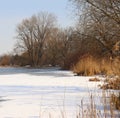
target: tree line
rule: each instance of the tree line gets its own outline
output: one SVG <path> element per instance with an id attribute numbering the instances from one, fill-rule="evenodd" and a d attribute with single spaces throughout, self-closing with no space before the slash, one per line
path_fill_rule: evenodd
<path id="1" fill-rule="evenodd" d="M 69 1 L 73 4 L 76 11 L 78 22 L 77 21 L 76 31 L 79 36 L 82 41 L 83 39 L 83 48 L 85 52 L 84 53 L 82 57 L 81 55 L 79 61 L 77 64 L 75 68 L 76 68 L 76 70 L 79 74 L 83 73 L 87 75 L 89 74 L 106 73 L 112 73 L 117 74 L 115 73 L 120 73 L 120 0 L 75 0 L 71 0 Z"/>
<path id="2" fill-rule="evenodd" d="M 16 35 L 17 43 L 15 49 L 18 53 L 11 56 L 5 55 L 0 58 L 0 64 L 3 65 L 9 64 L 14 65 L 24 66 L 29 65 L 32 67 L 49 66 L 47 65 L 55 66 L 59 66 L 65 69 L 71 69 L 77 70 L 79 74 L 85 74 L 85 70 L 89 72 L 86 73 L 89 74 L 91 69 L 93 73 L 99 73 L 108 71 L 105 67 L 99 67 L 100 69 L 95 69 L 95 65 L 99 66 L 107 64 L 114 71 L 113 67 L 118 69 L 120 69 L 119 65 L 120 59 L 120 0 L 82 0 L 69 0 L 74 9 L 74 14 L 77 19 L 76 23 L 73 27 L 63 28 L 58 27 L 57 22 L 56 16 L 53 14 L 45 12 L 41 12 L 37 14 L 23 20 L 16 28 Z M 90 60 L 94 62 L 94 68 L 90 67 L 86 67 L 86 60 L 90 62 Z"/>

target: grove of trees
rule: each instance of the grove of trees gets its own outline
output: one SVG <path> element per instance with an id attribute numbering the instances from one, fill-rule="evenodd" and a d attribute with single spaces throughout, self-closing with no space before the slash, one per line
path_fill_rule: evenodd
<path id="1" fill-rule="evenodd" d="M 45 12 L 41 12 L 36 15 L 34 15 L 29 18 L 23 20 L 16 28 L 16 35 L 17 43 L 15 49 L 20 51 L 19 53 L 11 56 L 3 56 L 0 60 L 0 64 L 5 63 L 8 65 L 15 65 L 24 66 L 29 65 L 32 67 L 38 67 L 51 65 L 52 66 L 59 66 L 65 69 L 72 69 L 79 74 L 85 74 L 83 75 L 102 73 L 107 73 L 109 69 L 109 71 L 120 73 L 120 0 L 69 0 L 74 10 L 74 14 L 77 19 L 76 23 L 75 23 L 74 27 L 62 28 L 58 26 L 56 16 L 53 14 Z M 3 59 L 8 60 L 8 62 L 4 62 Z"/>
<path id="2" fill-rule="evenodd" d="M 76 67 L 80 69 L 76 71 L 81 74 L 83 70 L 85 73 L 85 68 L 87 72 L 88 75 L 92 69 L 93 72 L 91 73 L 97 73 L 109 71 L 116 72 L 120 73 L 120 0 L 71 0 L 69 1 L 73 4 L 75 11 L 76 9 L 76 15 L 78 19 L 76 30 L 76 32 L 79 36 L 80 40 L 83 40 L 82 44 L 83 44 L 82 50 L 83 48 L 84 52 L 82 57 L 82 55 L 80 55 L 80 59 L 79 64 L 78 63 Z M 88 63 L 90 64 L 91 63 L 91 64 L 88 68 L 87 64 L 84 64 L 83 66 L 82 63 L 84 62 L 85 58 L 89 61 L 91 61 L 93 61 Z M 108 67 L 103 67 L 102 65 L 103 65 L 109 66 L 109 70 Z M 82 69 L 81 70 L 81 66 L 82 65 L 82 67 Z M 78 66 L 79 65 L 80 66 L 79 68 Z M 94 67 L 91 66 L 94 65 Z M 84 55 L 88 54 L 85 56 Z M 89 56 L 89 60 L 88 59 Z M 96 61 L 96 65 L 95 63 Z"/>

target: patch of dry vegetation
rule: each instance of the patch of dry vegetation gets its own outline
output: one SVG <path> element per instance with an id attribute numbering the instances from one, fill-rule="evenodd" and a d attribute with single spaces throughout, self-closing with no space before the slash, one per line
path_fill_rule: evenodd
<path id="1" fill-rule="evenodd" d="M 97 104 L 95 100 L 95 97 L 97 96 L 93 96 L 91 93 L 89 97 L 89 102 L 86 103 L 85 99 L 82 99 L 80 103 L 81 104 L 78 104 L 76 108 L 76 113 L 74 114 L 73 112 L 72 117 L 75 118 L 119 118 L 119 112 L 115 112 L 115 110 L 113 106 L 113 101 L 115 101 L 116 101 L 116 98 L 112 97 L 114 98 L 111 99 L 112 101 L 109 101 L 109 99 L 107 99 L 108 92 L 107 94 L 106 91 L 103 91 L 100 101 L 101 101 L 101 104 Z M 60 110 L 60 114 L 58 114 L 58 117 L 61 118 L 68 118 L 69 116 L 69 112 L 68 114 L 65 108 L 65 107 L 64 105 L 62 110 Z M 52 118 L 54 117 L 54 113 L 50 112 L 49 111 L 48 118 Z M 97 105 L 100 105 L 101 107 L 99 110 Z M 118 102 L 117 104 L 116 102 L 117 106 L 118 108 L 119 106 Z M 108 108 L 109 105 L 109 110 Z M 42 117 L 41 115 L 40 117 Z M 119 97 L 120 99 L 120 96 Z"/>
<path id="2" fill-rule="evenodd" d="M 99 82 L 100 80 L 101 79 L 94 77 L 96 78 L 90 78 L 89 80 L 90 82 L 94 81 L 95 82 Z"/>
<path id="3" fill-rule="evenodd" d="M 115 75 L 113 78 L 108 77 L 107 79 L 106 77 L 105 83 L 101 86 L 101 90 L 102 89 L 106 90 L 107 89 L 120 90 L 120 77 L 119 76 L 115 77 Z M 118 110 L 120 110 L 120 92 L 119 91 L 110 95 L 110 102 L 113 107 Z"/>
<path id="4" fill-rule="evenodd" d="M 115 109 L 120 110 L 120 91 L 118 95 L 112 94 L 111 96 L 111 100 L 110 100 L 113 105 L 114 105 Z"/>
<path id="5" fill-rule="evenodd" d="M 87 75 L 85 76 L 90 75 L 96 74 L 101 72 L 99 71 L 99 69 L 100 71 L 99 66 L 96 60 L 91 56 L 86 55 L 81 58 L 80 59 L 78 63 L 73 67 L 73 71 L 76 73 L 78 74 L 76 75 Z"/>
<path id="6" fill-rule="evenodd" d="M 87 76 L 99 74 L 114 75 L 112 74 L 116 75 L 119 75 L 120 73 L 120 60 L 116 58 L 117 59 L 112 60 L 104 58 L 98 59 L 99 58 L 94 58 L 94 57 L 90 55 L 86 55 L 79 59 L 79 61 L 76 65 L 72 66 L 74 67 L 72 68 L 75 73 L 77 73 L 77 75 L 83 75 Z"/>
<path id="7" fill-rule="evenodd" d="M 109 89 L 120 90 L 120 77 L 115 77 L 113 78 L 108 78 L 105 80 L 105 84 L 100 87 L 103 89 Z"/>

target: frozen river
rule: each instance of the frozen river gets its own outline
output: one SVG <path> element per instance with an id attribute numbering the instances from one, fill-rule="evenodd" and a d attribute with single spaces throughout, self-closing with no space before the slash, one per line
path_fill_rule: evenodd
<path id="1" fill-rule="evenodd" d="M 100 83 L 88 82 L 89 77 L 80 77 L 74 76 L 73 72 L 67 71 L 63 71 L 56 68 L 42 69 L 37 69 L 15 68 L 0 68 L 0 118 L 63 118 L 63 116 L 66 118 L 76 118 L 77 111 L 79 107 L 81 104 L 81 100 L 86 100 L 85 104 L 89 103 L 90 92 L 96 95 L 97 95 L 100 91 L 97 86 Z"/>

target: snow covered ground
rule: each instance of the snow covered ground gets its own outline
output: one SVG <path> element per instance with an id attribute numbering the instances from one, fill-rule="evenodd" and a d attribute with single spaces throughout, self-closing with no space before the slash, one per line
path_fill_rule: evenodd
<path id="1" fill-rule="evenodd" d="M 97 107 L 100 111 L 101 109 L 101 102 L 99 98 L 101 97 L 101 90 L 98 88 L 99 82 L 90 82 L 88 81 L 90 77 L 82 77 L 74 76 L 73 72 L 67 71 L 63 71 L 56 68 L 44 69 L 36 69 L 14 68 L 0 68 L 0 118 L 62 118 L 63 113 L 65 117 L 66 118 L 76 118 L 77 110 L 78 110 L 80 105 L 81 105 L 81 100 L 85 101 L 86 102 L 82 104 L 86 105 L 90 103 L 89 97 L 90 99 L 90 96 L 91 92 L 94 97 L 95 95 L 95 101 L 98 103 Z"/>

